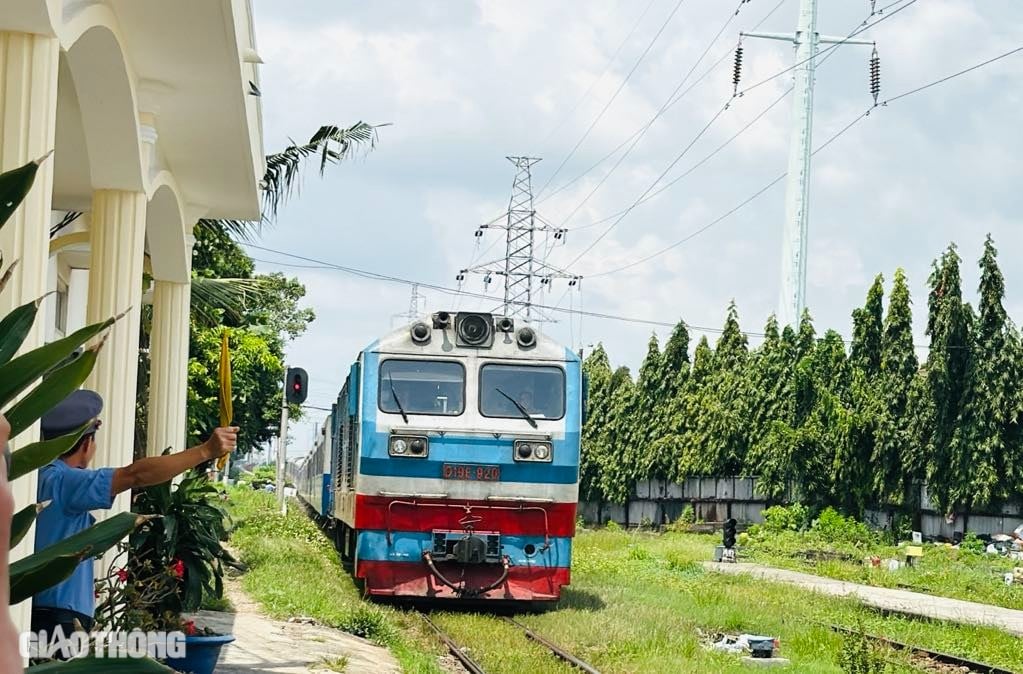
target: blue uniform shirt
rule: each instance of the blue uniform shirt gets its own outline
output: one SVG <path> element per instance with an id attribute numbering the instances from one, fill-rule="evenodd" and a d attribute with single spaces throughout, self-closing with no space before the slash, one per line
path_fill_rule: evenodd
<path id="1" fill-rule="evenodd" d="M 95 470 L 72 467 L 58 458 L 40 470 L 37 494 L 38 502 L 51 501 L 50 505 L 39 513 L 36 524 L 35 550 L 39 551 L 86 529 L 96 522 L 89 510 L 108 509 L 114 504 L 111 490 L 114 468 L 103 468 Z M 33 606 L 72 610 L 93 617 L 95 608 L 93 557 L 81 562 L 67 580 L 36 595 L 33 600 Z"/>

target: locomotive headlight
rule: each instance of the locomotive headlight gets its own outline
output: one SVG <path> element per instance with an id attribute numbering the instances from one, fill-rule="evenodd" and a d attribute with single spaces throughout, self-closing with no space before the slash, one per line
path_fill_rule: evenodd
<path id="1" fill-rule="evenodd" d="M 427 437 L 423 436 L 391 436 L 389 440 L 388 451 L 389 455 L 394 457 L 423 458 L 428 455 L 429 441 Z"/>
<path id="2" fill-rule="evenodd" d="M 552 459 L 552 446 L 550 442 L 526 440 L 518 440 L 514 442 L 514 461 L 550 462 Z"/>

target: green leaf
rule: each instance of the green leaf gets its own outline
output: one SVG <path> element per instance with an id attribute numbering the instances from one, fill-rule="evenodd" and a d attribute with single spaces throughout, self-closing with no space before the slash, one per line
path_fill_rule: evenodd
<path id="1" fill-rule="evenodd" d="M 29 332 L 33 324 L 42 298 L 16 308 L 0 320 L 0 363 L 6 363 L 13 357 Z"/>
<path id="2" fill-rule="evenodd" d="M 105 674 L 109 672 L 116 673 L 122 672 L 126 674 L 159 674 L 170 673 L 174 671 L 168 667 L 154 660 L 147 658 L 100 658 L 88 657 L 62 662 L 51 662 L 30 667 L 25 671 L 34 674 Z"/>
<path id="3" fill-rule="evenodd" d="M 12 548 L 18 544 L 28 532 L 36 518 L 37 514 L 49 505 L 49 501 L 33 504 L 26 507 L 14 515 L 11 522 L 10 548 Z"/>
<path id="4" fill-rule="evenodd" d="M 17 436 L 78 388 L 85 380 L 95 365 L 101 344 L 78 355 L 73 357 L 68 363 L 53 370 L 51 374 L 31 392 L 7 411 L 5 415 L 11 427 L 11 437 Z"/>
<path id="5" fill-rule="evenodd" d="M 13 452 L 11 456 L 11 470 L 8 479 L 12 481 L 29 473 L 49 463 L 71 449 L 91 426 L 92 420 L 69 434 L 52 439 L 29 444 Z"/>
<path id="6" fill-rule="evenodd" d="M 83 328 L 64 338 L 50 343 L 22 355 L 0 366 L 0 409 L 6 407 L 10 402 L 33 382 L 64 361 L 74 350 L 112 325 L 120 317 L 116 317 Z"/>
<path id="7" fill-rule="evenodd" d="M 38 160 L 30 162 L 22 166 L 0 174 L 0 230 L 4 226 L 13 213 L 20 205 L 29 191 L 34 181 L 39 165 L 50 155 L 48 154 Z"/>
<path id="8" fill-rule="evenodd" d="M 152 516 L 139 516 L 132 513 L 120 513 L 68 538 L 15 562 L 10 565 L 10 605 L 19 603 L 50 587 L 60 583 L 70 575 L 82 560 L 101 555 L 141 524 L 149 520 Z"/>
<path id="9" fill-rule="evenodd" d="M 10 603 L 12 605 L 29 598 L 41 591 L 60 583 L 69 578 L 81 562 L 84 557 L 74 554 L 53 557 L 46 564 L 26 570 L 16 576 L 12 573 L 10 584 L 10 590 L 11 594 Z"/>

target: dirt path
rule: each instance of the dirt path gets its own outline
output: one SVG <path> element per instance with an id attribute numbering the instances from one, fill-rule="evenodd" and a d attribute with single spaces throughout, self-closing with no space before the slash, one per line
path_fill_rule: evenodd
<path id="1" fill-rule="evenodd" d="M 870 606 L 943 620 L 994 627 L 1023 637 L 1023 611 L 902 590 L 868 586 L 782 569 L 747 563 L 727 564 L 706 562 L 704 568 L 723 573 L 740 574 L 744 573 L 757 577 L 796 585 L 825 594 L 837 596 L 851 596 Z"/>
<path id="2" fill-rule="evenodd" d="M 312 672 L 379 673 L 387 674 L 400 672 L 398 665 L 388 650 L 357 637 L 335 629 L 303 622 L 285 622 L 270 619 L 263 615 L 258 605 L 242 592 L 236 580 L 226 580 L 225 592 L 235 609 L 234 613 L 202 611 L 195 615 L 196 623 L 222 633 L 231 632 L 237 640 L 223 649 L 216 672 L 223 674 L 257 673 L 262 672 L 280 674 L 308 674 Z"/>

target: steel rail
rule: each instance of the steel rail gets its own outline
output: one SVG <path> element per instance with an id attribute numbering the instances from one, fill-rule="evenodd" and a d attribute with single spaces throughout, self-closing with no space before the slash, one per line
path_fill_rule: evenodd
<path id="1" fill-rule="evenodd" d="M 967 667 L 969 672 L 984 674 L 1014 674 L 1011 670 L 1006 669 L 987 664 L 969 660 L 961 657 L 899 642 L 882 636 L 859 632 L 859 631 L 832 624 L 830 628 L 834 631 L 849 635 L 862 636 L 872 641 L 883 644 L 897 650 L 904 650 L 923 655 L 935 661 L 959 667 Z"/>
<path id="2" fill-rule="evenodd" d="M 524 633 L 526 637 L 538 643 L 549 650 L 552 654 L 573 666 L 589 674 L 600 674 L 600 672 L 592 666 L 576 657 L 542 636 L 534 632 L 526 626 L 511 618 L 505 617 L 504 620 L 520 629 Z"/>
<path id="3" fill-rule="evenodd" d="M 436 634 L 444 643 L 447 647 L 449 651 L 462 665 L 470 674 L 485 674 L 484 670 L 470 657 L 464 652 L 458 644 L 454 641 L 442 630 L 424 613 L 420 612 L 419 614 L 423 619 L 433 630 Z"/>

